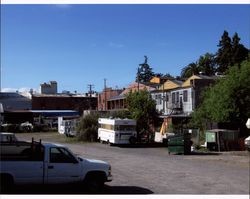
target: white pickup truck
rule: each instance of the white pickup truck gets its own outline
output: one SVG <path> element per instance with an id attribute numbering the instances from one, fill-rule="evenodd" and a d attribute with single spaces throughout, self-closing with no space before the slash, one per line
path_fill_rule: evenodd
<path id="1" fill-rule="evenodd" d="M 1 143 L 0 148 L 1 157 L 0 166 L 1 189 L 8 189 L 14 186 L 12 185 L 27 184 L 45 184 L 82 183 L 89 192 L 97 192 L 101 190 L 105 182 L 112 181 L 111 168 L 110 164 L 100 160 L 93 160 L 75 156 L 68 148 L 59 144 L 35 142 Z"/>

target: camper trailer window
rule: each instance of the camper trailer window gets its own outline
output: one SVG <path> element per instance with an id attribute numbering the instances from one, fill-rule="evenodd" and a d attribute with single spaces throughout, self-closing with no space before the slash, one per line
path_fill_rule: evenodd
<path id="1" fill-rule="evenodd" d="M 116 125 L 115 128 L 116 131 L 134 131 L 135 130 L 135 126 L 131 125 Z"/>
<path id="2" fill-rule="evenodd" d="M 101 124 L 101 128 L 109 130 L 114 130 L 114 126 L 109 124 Z"/>

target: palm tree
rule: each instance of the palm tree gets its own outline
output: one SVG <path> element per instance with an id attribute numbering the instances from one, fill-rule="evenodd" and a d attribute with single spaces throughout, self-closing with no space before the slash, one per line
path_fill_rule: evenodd
<path id="1" fill-rule="evenodd" d="M 215 56 L 213 54 L 207 53 L 205 55 L 201 56 L 200 57 L 198 61 L 198 65 L 200 70 L 201 73 L 202 71 L 205 75 L 209 76 L 214 75 L 215 71 Z"/>
<path id="2" fill-rule="evenodd" d="M 181 70 L 181 77 L 184 78 L 188 78 L 192 76 L 193 75 L 199 74 L 200 70 L 199 71 L 199 66 L 197 65 L 198 64 L 193 62 L 189 64 Z"/>

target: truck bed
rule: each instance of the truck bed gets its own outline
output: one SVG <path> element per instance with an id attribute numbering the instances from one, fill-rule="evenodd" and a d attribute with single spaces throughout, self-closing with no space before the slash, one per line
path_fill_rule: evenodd
<path id="1" fill-rule="evenodd" d="M 30 160 L 37 161 L 43 161 L 44 153 L 44 148 L 40 143 L 36 142 L 29 143 L 27 142 L 22 142 L 18 141 L 20 142 L 10 143 L 1 143 L 0 146 L 0 160 L 11 161 L 32 161 Z"/>

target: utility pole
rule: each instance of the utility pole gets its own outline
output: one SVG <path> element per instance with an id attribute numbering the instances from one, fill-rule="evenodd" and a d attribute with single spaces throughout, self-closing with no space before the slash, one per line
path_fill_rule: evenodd
<path id="1" fill-rule="evenodd" d="M 92 84 L 88 84 L 89 92 L 91 98 L 92 96 L 92 91 L 93 93 L 92 88 L 94 88 L 94 85 Z"/>
<path id="2" fill-rule="evenodd" d="M 91 110 L 92 109 L 91 104 L 92 90 L 93 87 L 94 89 L 94 85 L 92 84 L 88 84 L 89 91 L 90 97 L 88 98 L 89 104 L 89 110 Z"/>
<path id="3" fill-rule="evenodd" d="M 164 91 L 165 93 L 164 88 L 164 86 L 165 82 L 163 82 L 163 98 L 162 96 L 163 102 L 163 114 L 165 114 L 165 103 L 166 97 Z"/>
<path id="4" fill-rule="evenodd" d="M 137 73 L 137 80 L 138 86 L 137 84 L 138 90 L 139 93 L 139 68 L 138 66 Z"/>
<path id="5" fill-rule="evenodd" d="M 104 80 L 104 111 L 108 110 L 107 109 L 107 104 L 106 106 L 107 102 L 106 89 L 106 83 L 107 79 L 105 77 Z"/>

